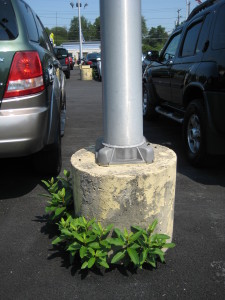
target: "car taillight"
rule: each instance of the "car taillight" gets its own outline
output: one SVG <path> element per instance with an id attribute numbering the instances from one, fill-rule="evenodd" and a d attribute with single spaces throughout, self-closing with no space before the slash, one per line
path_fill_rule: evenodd
<path id="1" fill-rule="evenodd" d="M 65 64 L 68 65 L 69 64 L 69 60 L 67 56 L 65 59 Z"/>
<path id="2" fill-rule="evenodd" d="M 92 65 L 93 62 L 91 61 L 87 61 L 87 65 Z"/>
<path id="3" fill-rule="evenodd" d="M 35 51 L 24 51 L 20 52 L 16 52 L 15 56 L 14 56 L 10 71 L 8 80 L 5 91 L 4 98 L 7 98 L 27 95 L 36 93 L 44 90 L 43 73 L 41 62 L 38 53 Z"/>

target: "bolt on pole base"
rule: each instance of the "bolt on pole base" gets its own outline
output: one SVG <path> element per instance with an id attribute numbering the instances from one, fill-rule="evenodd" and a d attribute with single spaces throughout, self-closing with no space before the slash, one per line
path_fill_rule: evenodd
<path id="1" fill-rule="evenodd" d="M 99 138 L 96 142 L 95 151 L 96 163 L 99 165 L 104 166 L 120 164 L 129 164 L 148 163 L 152 163 L 154 160 L 154 153 L 153 149 L 150 144 L 145 140 L 144 139 L 143 144 L 137 146 L 125 147 L 118 147 L 104 144 L 103 142 L 103 138 Z"/>

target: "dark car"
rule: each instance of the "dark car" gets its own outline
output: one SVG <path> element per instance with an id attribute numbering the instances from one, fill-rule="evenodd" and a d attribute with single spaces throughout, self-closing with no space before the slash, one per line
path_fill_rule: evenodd
<path id="1" fill-rule="evenodd" d="M 200 5 L 192 11 L 187 21 L 171 35 L 160 55 L 159 59 L 151 64 L 146 70 L 144 74 L 143 103 L 143 113 L 146 119 L 154 119 L 159 114 L 166 116 L 178 122 L 183 124 L 183 135 L 185 151 L 190 162 L 194 165 L 200 165 L 205 163 L 210 156 L 206 154 L 225 154 L 225 0 L 216 1 L 214 0 L 209 0 Z"/>
<path id="2" fill-rule="evenodd" d="M 86 65 L 90 65 L 91 68 L 97 69 L 97 61 L 101 60 L 101 54 L 99 53 L 94 52 L 92 53 L 88 53 L 84 61 L 85 66 Z"/>
<path id="3" fill-rule="evenodd" d="M 70 64 L 69 55 L 68 51 L 64 48 L 59 46 L 55 46 L 57 47 L 54 47 L 54 51 L 56 56 L 60 63 L 62 67 L 62 69 L 65 74 L 67 79 L 71 78 L 70 77 Z"/>
<path id="4" fill-rule="evenodd" d="M 55 57 L 52 46 L 41 22 L 39 18 L 26 2 L 19 0 L 5 0 L 0 2 L 0 116 L 0 158 L 20 157 L 31 155 L 35 166 L 38 171 L 54 175 L 59 173 L 61 166 L 61 135 L 63 131 L 61 124 L 65 124 L 65 109 L 66 105 L 65 82 L 65 77 L 59 62 Z"/>

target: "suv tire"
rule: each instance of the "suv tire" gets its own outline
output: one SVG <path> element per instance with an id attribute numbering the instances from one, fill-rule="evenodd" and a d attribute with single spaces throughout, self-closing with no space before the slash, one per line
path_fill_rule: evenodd
<path id="1" fill-rule="evenodd" d="M 158 116 L 155 110 L 156 105 L 155 104 L 153 100 L 153 93 L 150 86 L 148 89 L 146 82 L 145 84 L 144 82 L 143 87 L 143 94 L 142 101 L 143 115 L 144 119 L 151 121 L 151 120 L 155 120 Z"/>
<path id="2" fill-rule="evenodd" d="M 192 165 L 196 166 L 200 166 L 204 162 L 206 154 L 205 131 L 205 120 L 204 109 L 200 99 L 191 102 L 188 106 L 184 117 L 183 130 L 183 135 L 185 150 L 188 159 Z"/>

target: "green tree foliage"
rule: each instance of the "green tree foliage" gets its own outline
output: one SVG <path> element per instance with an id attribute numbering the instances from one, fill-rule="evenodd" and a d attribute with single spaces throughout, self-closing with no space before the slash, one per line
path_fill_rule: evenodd
<path id="1" fill-rule="evenodd" d="M 143 39 L 143 43 L 147 53 L 147 51 L 154 50 L 160 51 L 168 38 L 168 34 L 165 29 L 165 28 L 159 25 L 160 26 L 154 27 L 152 27 L 149 31 L 147 36 Z"/>
<path id="2" fill-rule="evenodd" d="M 71 41 L 79 41 L 79 22 L 78 17 L 74 17 L 71 21 L 70 27 L 68 33 L 68 40 Z M 83 37 L 86 41 L 91 40 L 92 29 L 92 25 L 86 18 L 82 16 L 81 19 L 81 25 Z"/>
<path id="3" fill-rule="evenodd" d="M 99 17 L 97 18 L 96 18 L 94 23 L 92 27 L 92 40 L 99 40 L 101 39 L 100 26 L 100 17 Z"/>
<path id="4" fill-rule="evenodd" d="M 148 30 L 145 19 L 142 15 L 141 23 L 142 21 L 142 49 L 143 53 L 155 50 L 160 51 L 165 43 L 168 37 L 168 33 L 166 32 L 165 28 L 161 26 L 153 27 Z M 69 41 L 79 41 L 79 22 L 78 17 L 74 17 L 71 21 L 70 27 L 68 31 L 65 27 L 45 28 L 48 35 L 53 31 L 55 38 L 55 45 L 59 45 L 64 42 Z M 83 15 L 81 21 L 82 31 L 85 41 L 92 41 L 101 39 L 100 30 L 100 17 L 96 18 L 93 24 L 87 20 Z"/>

